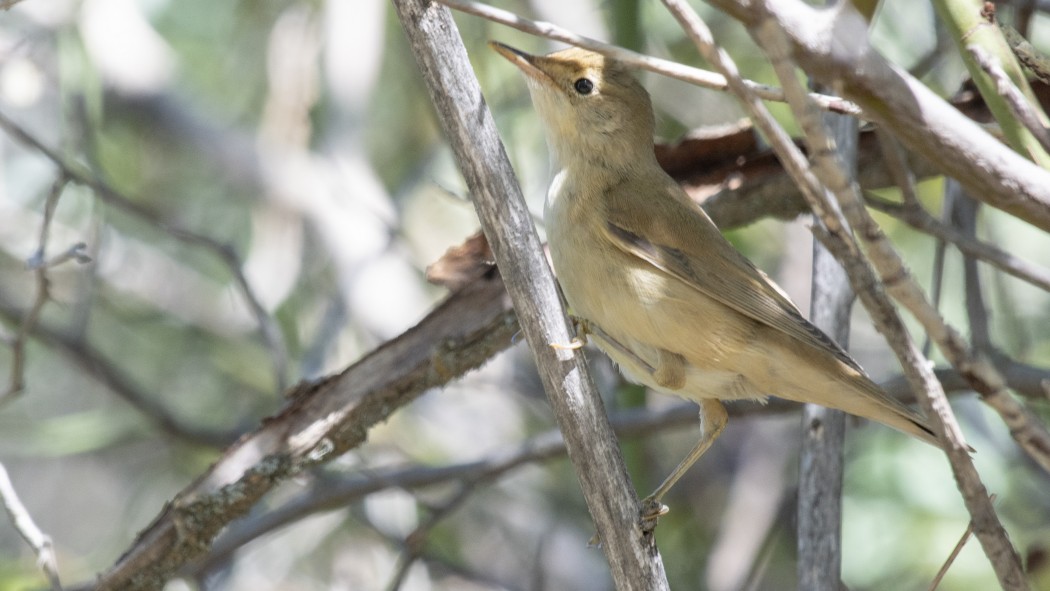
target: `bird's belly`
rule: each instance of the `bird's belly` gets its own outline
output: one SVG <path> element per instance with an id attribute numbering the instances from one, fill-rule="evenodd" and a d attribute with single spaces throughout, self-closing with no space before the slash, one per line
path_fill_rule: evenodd
<path id="1" fill-rule="evenodd" d="M 606 355 L 610 357 L 627 379 L 662 393 L 697 401 L 705 399 L 736 400 L 758 400 L 765 401 L 767 395 L 761 391 L 738 370 L 711 366 L 703 366 L 692 363 L 686 363 L 684 386 L 678 389 L 670 389 L 663 386 L 655 380 L 652 370 L 659 362 L 660 357 L 658 348 L 625 338 L 620 347 L 609 343 L 601 336 L 592 334 L 591 338 Z M 631 354 L 624 354 L 625 347 Z M 619 341 L 621 337 L 612 337 Z"/>

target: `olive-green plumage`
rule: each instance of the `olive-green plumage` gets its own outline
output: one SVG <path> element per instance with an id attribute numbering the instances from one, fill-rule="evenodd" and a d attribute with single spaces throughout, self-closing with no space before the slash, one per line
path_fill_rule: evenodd
<path id="1" fill-rule="evenodd" d="M 523 70 L 551 150 L 554 177 L 547 196 L 545 218 L 551 257 L 570 310 L 598 346 L 609 355 L 629 378 L 651 388 L 700 402 L 706 438 L 680 468 L 681 472 L 704 451 L 724 425 L 725 413 L 718 400 L 781 398 L 830 407 L 886 424 L 928 442 L 937 443 L 923 417 L 885 394 L 841 348 L 803 317 L 782 291 L 744 257 L 722 236 L 711 220 L 658 165 L 653 150 L 653 113 L 648 93 L 620 62 L 576 47 L 544 56 L 532 56 L 493 42 L 493 47 Z M 657 499 L 673 484 L 673 479 L 658 490 Z"/>

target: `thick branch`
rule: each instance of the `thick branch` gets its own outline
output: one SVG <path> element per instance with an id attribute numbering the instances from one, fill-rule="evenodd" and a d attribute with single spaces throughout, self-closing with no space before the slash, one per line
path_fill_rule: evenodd
<path id="1" fill-rule="evenodd" d="M 369 429 L 428 389 L 442 385 L 487 361 L 494 353 L 508 346 L 517 327 L 501 281 L 491 276 L 458 291 L 414 327 L 379 348 L 343 372 L 314 386 L 304 386 L 288 395 L 294 398 L 285 409 L 230 447 L 210 469 L 176 496 L 138 537 L 132 546 L 95 584 L 98 590 L 158 589 L 179 568 L 203 554 L 218 531 L 243 514 L 278 483 L 308 467 L 334 458 L 365 441 Z"/>

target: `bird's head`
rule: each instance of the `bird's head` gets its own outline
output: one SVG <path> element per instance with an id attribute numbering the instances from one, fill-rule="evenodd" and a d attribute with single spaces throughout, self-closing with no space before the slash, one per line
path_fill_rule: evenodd
<path id="1" fill-rule="evenodd" d="M 620 61 L 576 47 L 541 56 L 531 55 L 497 42 L 490 42 L 490 46 L 517 66 L 525 73 L 533 102 L 543 123 L 553 158 L 561 166 L 581 158 L 591 164 L 619 167 L 649 162 L 653 157 L 653 136 L 654 120 L 649 94 Z"/>

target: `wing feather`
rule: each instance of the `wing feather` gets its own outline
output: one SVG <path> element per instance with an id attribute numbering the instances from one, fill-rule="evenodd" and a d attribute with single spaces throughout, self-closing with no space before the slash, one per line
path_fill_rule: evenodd
<path id="1" fill-rule="evenodd" d="M 640 258 L 694 289 L 750 318 L 780 331 L 807 345 L 834 355 L 837 359 L 859 372 L 864 372 L 851 357 L 823 332 L 803 317 L 791 301 L 725 239 L 707 215 L 683 194 L 670 199 L 652 199 L 648 205 L 665 210 L 649 216 L 630 215 L 628 208 L 620 206 L 626 197 L 615 187 L 608 195 L 605 231 L 607 239 L 627 254 Z M 652 236 L 660 236 L 660 244 L 652 240 Z"/>

